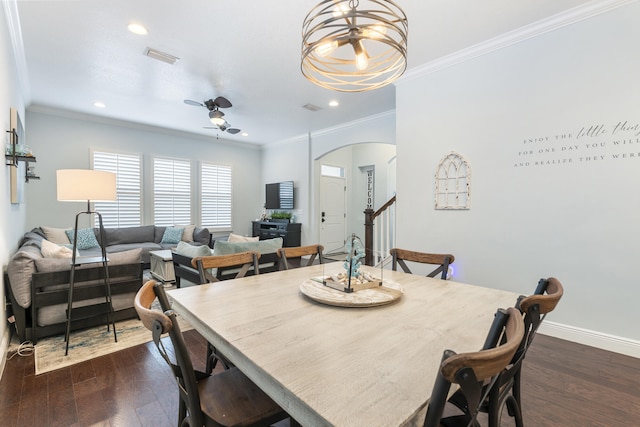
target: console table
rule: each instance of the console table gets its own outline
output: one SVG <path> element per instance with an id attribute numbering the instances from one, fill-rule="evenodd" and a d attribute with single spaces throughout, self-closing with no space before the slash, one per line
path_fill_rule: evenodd
<path id="1" fill-rule="evenodd" d="M 301 245 L 301 224 L 299 223 L 282 222 L 274 221 L 252 221 L 252 236 L 259 236 L 260 240 L 282 237 L 284 247 L 295 247 Z"/>

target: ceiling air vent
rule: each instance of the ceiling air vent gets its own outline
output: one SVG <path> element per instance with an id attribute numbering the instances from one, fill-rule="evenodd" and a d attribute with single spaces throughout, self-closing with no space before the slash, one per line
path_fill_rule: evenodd
<path id="1" fill-rule="evenodd" d="M 166 53 L 147 47 L 144 52 L 145 55 L 152 58 L 172 65 L 179 60 L 179 58 L 167 53 Z"/>
<path id="2" fill-rule="evenodd" d="M 317 111 L 321 110 L 322 108 L 318 106 L 311 104 L 308 103 L 308 104 L 303 105 L 302 108 L 304 108 L 310 111 L 316 112 Z"/>

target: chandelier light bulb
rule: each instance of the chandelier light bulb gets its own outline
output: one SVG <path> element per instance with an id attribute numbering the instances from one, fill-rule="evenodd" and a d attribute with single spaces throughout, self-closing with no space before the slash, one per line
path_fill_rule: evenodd
<path id="1" fill-rule="evenodd" d="M 386 26 L 382 24 L 378 24 L 380 25 L 374 25 L 370 27 L 363 30 L 363 35 L 365 38 L 376 39 L 380 39 L 384 37 L 386 35 L 387 31 Z"/>
<path id="2" fill-rule="evenodd" d="M 334 40 L 335 41 L 331 41 L 323 43 L 317 46 L 315 49 L 316 54 L 321 57 L 325 57 L 332 53 L 338 46 L 338 42 Z"/>
<path id="3" fill-rule="evenodd" d="M 356 55 L 355 60 L 356 68 L 361 71 L 367 70 L 368 66 L 368 60 L 366 52 L 362 52 Z"/>
<path id="4" fill-rule="evenodd" d="M 336 6 L 333 10 L 333 17 L 341 17 L 347 15 L 350 9 L 347 5 L 343 4 L 341 4 Z"/>

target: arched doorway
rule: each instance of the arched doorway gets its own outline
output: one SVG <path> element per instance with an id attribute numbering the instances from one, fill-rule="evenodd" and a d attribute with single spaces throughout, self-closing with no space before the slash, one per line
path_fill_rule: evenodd
<path id="1" fill-rule="evenodd" d="M 315 199 L 318 241 L 325 246 L 325 252 L 341 251 L 345 238 L 352 233 L 364 238 L 364 211 L 370 203 L 373 210 L 384 204 L 395 192 L 395 162 L 396 154 L 395 145 L 383 143 L 358 143 L 345 146 L 324 154 L 315 160 Z M 344 201 L 343 225 L 336 221 L 340 213 L 335 208 L 336 201 L 343 197 Z M 344 194 L 336 194 L 340 189 L 339 181 L 344 183 Z M 335 172 L 327 175 L 326 170 Z"/>

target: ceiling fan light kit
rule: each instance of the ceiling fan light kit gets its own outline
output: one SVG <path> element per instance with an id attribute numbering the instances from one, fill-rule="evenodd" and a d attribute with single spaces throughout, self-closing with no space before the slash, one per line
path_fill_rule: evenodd
<path id="1" fill-rule="evenodd" d="M 209 118 L 211 122 L 216 128 L 204 127 L 208 129 L 215 129 L 227 132 L 231 134 L 237 134 L 242 130 L 235 128 L 231 128 L 229 123 L 223 118 L 226 115 L 218 108 L 228 108 L 232 107 L 232 103 L 227 99 L 219 95 L 217 98 L 204 101 L 202 103 L 197 101 L 187 99 L 183 102 L 188 105 L 206 107 L 209 111 Z"/>
<path id="2" fill-rule="evenodd" d="M 394 81 L 405 72 L 407 64 L 407 47 L 408 25 L 407 17 L 401 8 L 391 0 L 323 0 L 310 11 L 303 22 L 302 53 L 301 69 L 304 76 L 315 84 L 328 89 L 344 92 L 359 92 L 377 89 Z"/>

